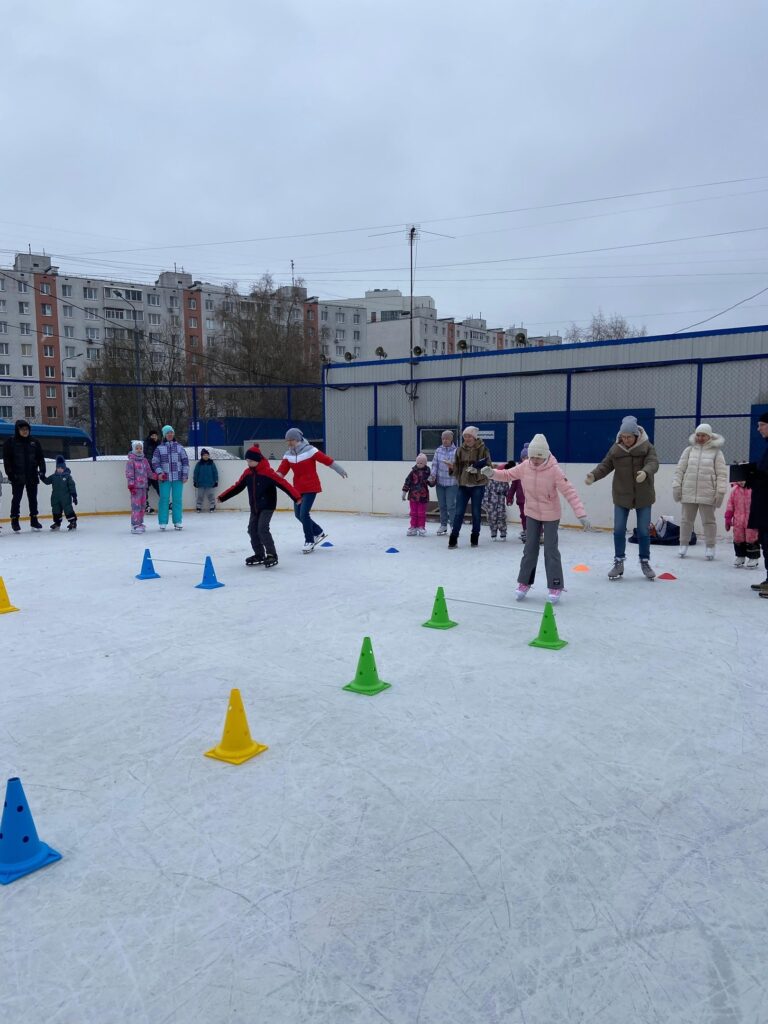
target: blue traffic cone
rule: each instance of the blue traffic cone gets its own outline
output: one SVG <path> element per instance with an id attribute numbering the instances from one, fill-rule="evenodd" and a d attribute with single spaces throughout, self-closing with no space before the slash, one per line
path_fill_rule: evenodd
<path id="1" fill-rule="evenodd" d="M 31 813 L 19 778 L 15 777 L 8 779 L 3 813 L 0 825 L 0 884 L 8 884 L 62 858 L 60 854 L 39 840 Z"/>
<path id="2" fill-rule="evenodd" d="M 160 575 L 155 571 L 150 551 L 149 549 L 145 549 L 140 574 L 136 575 L 135 579 L 142 580 L 161 578 Z"/>
<path id="3" fill-rule="evenodd" d="M 391 548 L 386 549 L 385 553 L 389 553 L 393 554 L 395 553 L 399 553 L 398 549 L 394 547 L 389 547 Z"/>
<path id="4" fill-rule="evenodd" d="M 196 589 L 212 590 L 225 586 L 217 580 L 211 557 L 206 556 L 202 581 L 196 587 Z"/>

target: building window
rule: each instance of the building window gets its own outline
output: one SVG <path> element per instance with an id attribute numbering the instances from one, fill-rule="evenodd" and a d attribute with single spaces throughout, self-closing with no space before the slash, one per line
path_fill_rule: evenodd
<path id="1" fill-rule="evenodd" d="M 328 311 L 324 309 L 324 310 L 321 311 L 321 315 L 320 319 L 324 322 L 328 320 Z"/>
<path id="2" fill-rule="evenodd" d="M 339 323 L 344 323 L 345 321 L 345 313 L 343 312 L 337 312 L 336 315 L 336 322 Z"/>
<path id="3" fill-rule="evenodd" d="M 0 417 L 8 419 L 12 419 L 13 415 L 13 407 L 8 405 L 0 405 Z"/>
<path id="4" fill-rule="evenodd" d="M 215 330 L 215 323 L 214 319 L 208 318 L 205 321 L 205 328 L 208 330 Z"/>
<path id="5" fill-rule="evenodd" d="M 21 348 L 21 352 L 22 356 L 32 356 L 32 345 L 27 343 L 22 343 Z"/>
<path id="6" fill-rule="evenodd" d="M 306 314 L 306 319 L 310 321 L 314 319 L 314 310 L 310 308 L 308 308 Z"/>
<path id="7" fill-rule="evenodd" d="M 48 405 L 47 408 L 47 416 L 50 418 L 58 418 L 58 413 L 57 406 Z"/>
<path id="8" fill-rule="evenodd" d="M 12 397 L 11 385 L 7 384 L 4 385 L 0 385 L 0 397 L 7 398 Z"/>
<path id="9" fill-rule="evenodd" d="M 30 364 L 22 364 L 22 376 L 31 378 L 33 375 L 33 366 Z"/>
<path id="10" fill-rule="evenodd" d="M 75 346 L 65 346 L 65 358 L 75 358 Z"/>
<path id="11" fill-rule="evenodd" d="M 39 289 L 40 294 L 47 295 L 51 295 L 51 287 L 50 283 L 42 282 Z"/>
<path id="12" fill-rule="evenodd" d="M 62 296 L 66 298 L 72 297 L 73 291 L 72 286 L 68 284 L 64 284 L 62 287 Z"/>
<path id="13" fill-rule="evenodd" d="M 343 342 L 345 337 L 345 329 L 337 329 L 335 333 L 335 340 L 338 342 Z"/>
<path id="14" fill-rule="evenodd" d="M 355 330 L 354 332 L 353 330 L 353 340 L 355 341 L 359 341 L 360 339 L 360 332 L 359 330 Z"/>
<path id="15" fill-rule="evenodd" d="M 171 325 L 175 327 L 180 326 L 180 317 L 175 314 L 170 316 Z"/>
<path id="16" fill-rule="evenodd" d="M 56 397 L 56 386 L 46 386 L 46 398 L 55 399 Z"/>
<path id="17" fill-rule="evenodd" d="M 26 405 L 24 414 L 26 418 L 30 419 L 34 419 L 36 415 L 36 407 L 33 405 Z"/>
<path id="18" fill-rule="evenodd" d="M 89 347 L 87 349 L 87 360 L 94 360 L 98 358 L 99 351 L 97 348 Z"/>
<path id="19" fill-rule="evenodd" d="M 67 366 L 66 369 L 66 377 L 70 379 L 76 379 L 77 375 L 75 366 Z"/>
<path id="20" fill-rule="evenodd" d="M 35 388 L 31 385 L 23 385 L 23 398 L 33 398 L 35 393 Z"/>
<path id="21" fill-rule="evenodd" d="M 394 310 L 385 310 L 381 312 L 381 321 L 391 321 L 395 320 L 400 319 L 401 315 L 400 311 Z"/>
<path id="22" fill-rule="evenodd" d="M 28 301 L 20 301 L 18 304 L 19 315 L 30 315 L 30 305 Z"/>
<path id="23" fill-rule="evenodd" d="M 0 322 L 0 334 L 7 334 L 8 332 L 8 326 L 7 322 L 2 321 L 4 322 Z"/>
<path id="24" fill-rule="evenodd" d="M 356 324 L 360 324 L 361 320 L 360 315 L 359 313 L 354 313 L 353 316 L 353 323 Z"/>
<path id="25" fill-rule="evenodd" d="M 121 320 L 128 318 L 128 312 L 121 307 L 120 308 L 110 307 L 105 307 L 104 313 L 106 317 L 110 319 Z M 96 310 L 92 310 L 86 309 L 86 318 L 95 318 Z M 94 317 L 90 317 L 89 313 L 93 313 Z"/>
<path id="26" fill-rule="evenodd" d="M 189 335 L 189 344 L 191 348 L 197 348 L 198 344 L 198 337 L 194 335 Z"/>
<path id="27" fill-rule="evenodd" d="M 197 299 L 190 297 L 188 300 L 188 310 L 197 310 Z"/>
<path id="28" fill-rule="evenodd" d="M 46 366 L 45 369 L 44 376 L 47 378 L 56 378 L 56 371 L 55 367 L 51 366 Z"/>
<path id="29" fill-rule="evenodd" d="M 68 304 L 64 304 L 62 308 L 63 316 L 67 318 L 73 318 L 73 306 Z"/>
<path id="30" fill-rule="evenodd" d="M 0 292 L 5 291 L 5 279 L 1 277 L 0 278 Z"/>
<path id="31" fill-rule="evenodd" d="M 69 406 L 67 412 L 68 418 L 73 420 L 79 418 L 79 411 L 77 406 Z"/>
<path id="32" fill-rule="evenodd" d="M 48 317 L 52 316 L 52 304 L 48 303 L 41 303 L 41 315 L 44 316 L 48 316 Z"/>
<path id="33" fill-rule="evenodd" d="M 204 307 L 206 311 L 213 311 L 215 307 L 214 306 L 214 301 L 209 298 L 205 300 Z"/>
<path id="34" fill-rule="evenodd" d="M 140 290 L 126 289 L 123 292 L 124 297 L 128 300 L 136 302 L 142 302 L 142 293 Z"/>
<path id="35" fill-rule="evenodd" d="M 189 327 L 192 328 L 197 328 L 198 326 L 198 319 L 195 317 L 190 317 L 189 320 Z"/>
<path id="36" fill-rule="evenodd" d="M 9 355 L 9 343 L 0 343 L 0 355 Z"/>
<path id="37" fill-rule="evenodd" d="M 6 300 L 4 299 L 0 299 L 0 312 L 5 312 L 6 310 Z"/>
<path id="38" fill-rule="evenodd" d="M 66 339 L 70 339 L 74 338 L 74 327 L 70 326 L 64 326 L 64 336 Z"/>
<path id="39" fill-rule="evenodd" d="M 313 326 L 309 326 L 307 329 L 307 333 L 308 337 L 314 337 L 315 333 L 315 330 Z"/>
<path id="40" fill-rule="evenodd" d="M 360 354 L 361 351 L 359 346 L 355 346 L 354 349 L 354 353 L 353 353 L 355 358 L 359 358 Z"/>
<path id="41" fill-rule="evenodd" d="M 96 300 L 98 296 L 97 293 L 97 289 L 94 287 L 83 287 L 83 299 L 88 300 Z"/>
<path id="42" fill-rule="evenodd" d="M 51 345 L 44 345 L 43 350 L 44 358 L 54 358 L 54 347 Z"/>
<path id="43" fill-rule="evenodd" d="M 54 333 L 52 325 L 44 325 L 42 329 L 42 335 L 48 337 L 52 337 Z"/>
<path id="44" fill-rule="evenodd" d="M 206 340 L 208 346 L 215 344 L 216 339 L 215 335 L 208 335 Z"/>
<path id="45" fill-rule="evenodd" d="M 24 280 L 18 280 L 17 285 L 18 290 L 20 293 L 24 293 L 28 292 L 28 283 Z"/>
<path id="46" fill-rule="evenodd" d="M 0 376 L 10 376 L 10 363 L 0 363 Z"/>
<path id="47" fill-rule="evenodd" d="M 100 328 L 87 327 L 86 330 L 86 339 L 90 341 L 96 341 L 100 340 Z"/>
<path id="48" fill-rule="evenodd" d="M 98 319 L 98 312 L 96 308 L 90 307 L 85 307 L 85 319 Z M 108 317 L 111 312 L 119 313 L 118 320 L 123 318 L 123 310 L 115 311 L 111 311 L 107 308 L 105 312 Z"/>
<path id="49" fill-rule="evenodd" d="M 343 345 L 336 345 L 335 348 L 336 355 L 341 356 L 344 354 L 344 350 Z"/>
<path id="50" fill-rule="evenodd" d="M 67 398 L 71 400 L 77 398 L 77 388 L 67 387 Z"/>
<path id="51" fill-rule="evenodd" d="M 172 294 L 169 298 L 169 308 L 178 308 L 179 302 L 178 296 Z"/>
<path id="52" fill-rule="evenodd" d="M 161 315 L 158 313 L 148 313 L 148 321 L 149 325 L 161 325 Z"/>
<path id="53" fill-rule="evenodd" d="M 148 293 L 147 298 L 147 305 L 159 307 L 160 305 L 160 295 L 156 293 Z"/>

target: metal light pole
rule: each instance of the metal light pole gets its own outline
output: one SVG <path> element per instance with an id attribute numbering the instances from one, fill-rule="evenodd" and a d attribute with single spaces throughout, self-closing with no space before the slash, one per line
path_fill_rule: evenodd
<path id="1" fill-rule="evenodd" d="M 129 304 L 132 310 L 133 318 L 133 332 L 135 367 L 135 376 L 137 392 L 137 408 L 138 438 L 143 438 L 143 413 L 141 367 L 140 358 L 140 334 L 137 325 L 136 309 L 134 303 L 123 294 L 122 290 L 112 288 L 112 295 L 123 300 Z"/>

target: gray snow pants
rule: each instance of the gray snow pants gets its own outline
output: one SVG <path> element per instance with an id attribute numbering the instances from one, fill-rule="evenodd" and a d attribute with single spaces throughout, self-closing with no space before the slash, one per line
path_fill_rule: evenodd
<path id="1" fill-rule="evenodd" d="M 563 589 L 563 577 L 562 564 L 558 546 L 558 537 L 559 521 L 540 522 L 528 514 L 527 519 L 525 544 L 518 577 L 518 583 L 529 586 L 533 584 L 539 555 L 540 541 L 540 534 L 543 528 L 544 561 L 548 587 L 552 589 Z"/>
<path id="2" fill-rule="evenodd" d="M 206 505 L 210 511 L 215 510 L 216 506 L 216 489 L 212 488 L 196 487 L 196 510 L 202 510 Z"/>

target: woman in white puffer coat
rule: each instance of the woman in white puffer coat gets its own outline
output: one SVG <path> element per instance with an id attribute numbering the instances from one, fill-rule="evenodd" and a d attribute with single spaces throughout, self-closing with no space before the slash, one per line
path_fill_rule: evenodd
<path id="1" fill-rule="evenodd" d="M 722 450 L 724 438 L 714 432 L 709 424 L 701 423 L 689 439 L 690 444 L 682 453 L 674 474 L 672 492 L 673 500 L 682 504 L 679 557 L 685 557 L 688 551 L 688 545 L 697 512 L 700 516 L 705 538 L 705 556 L 708 561 L 714 559 L 716 539 L 715 509 L 722 505 L 729 488 L 729 473 Z"/>

